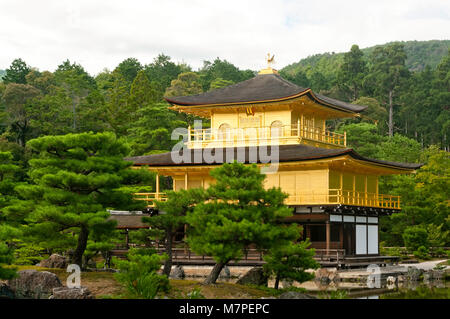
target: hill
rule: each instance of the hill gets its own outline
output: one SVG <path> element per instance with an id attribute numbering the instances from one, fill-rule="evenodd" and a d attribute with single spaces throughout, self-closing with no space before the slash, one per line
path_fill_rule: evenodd
<path id="1" fill-rule="evenodd" d="M 5 70 L 1 70 L 0 68 L 0 82 L 1 80 L 6 73 L 6 71 Z"/>
<path id="2" fill-rule="evenodd" d="M 409 69 L 413 71 L 419 71 L 423 69 L 428 65 L 432 68 L 435 68 L 447 53 L 450 46 L 450 40 L 431 40 L 429 41 L 400 41 L 396 42 L 404 44 L 407 57 L 406 64 Z M 311 68 L 313 68 L 324 76 L 329 78 L 335 71 L 342 61 L 344 53 L 328 53 L 317 54 L 303 59 L 298 62 L 289 65 L 280 70 L 283 73 L 294 75 L 300 70 L 305 70 Z M 381 46 L 386 46 L 394 42 L 361 49 L 367 58 L 375 48 Z"/>

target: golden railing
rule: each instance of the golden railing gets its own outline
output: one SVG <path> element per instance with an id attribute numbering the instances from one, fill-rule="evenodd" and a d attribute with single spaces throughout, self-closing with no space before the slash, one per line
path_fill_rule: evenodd
<path id="1" fill-rule="evenodd" d="M 400 200 L 400 196 L 352 191 L 343 190 L 337 189 L 330 189 L 328 194 L 322 193 L 313 193 L 289 195 L 285 204 L 292 205 L 321 204 L 338 204 L 360 206 L 395 209 L 401 209 Z"/>
<path id="2" fill-rule="evenodd" d="M 236 146 L 242 144 L 246 145 L 248 144 L 255 145 L 276 143 L 282 144 L 299 143 L 299 139 L 303 139 L 314 142 L 318 142 L 341 147 L 347 147 L 346 134 L 341 134 L 333 132 L 317 127 L 312 127 L 297 125 L 289 125 L 273 127 L 230 128 L 225 130 L 210 129 L 204 129 L 188 128 L 188 142 L 190 147 L 206 147 L 212 145 Z"/>
<path id="3" fill-rule="evenodd" d="M 146 201 L 147 203 L 147 207 L 155 207 L 155 201 L 167 201 L 167 195 L 164 193 L 158 193 L 152 192 L 154 193 L 134 193 L 134 198 L 135 200 L 139 200 Z"/>
<path id="4" fill-rule="evenodd" d="M 309 205 L 336 204 L 360 206 L 395 209 L 401 209 L 400 202 L 400 196 L 350 191 L 335 189 L 330 189 L 328 194 L 322 193 L 301 193 L 289 195 L 285 203 L 288 205 Z M 135 199 L 147 201 L 148 207 L 155 207 L 155 201 L 166 201 L 168 196 L 164 193 L 135 193 Z M 289 193 L 294 193 L 295 191 L 291 192 L 287 191 Z"/>

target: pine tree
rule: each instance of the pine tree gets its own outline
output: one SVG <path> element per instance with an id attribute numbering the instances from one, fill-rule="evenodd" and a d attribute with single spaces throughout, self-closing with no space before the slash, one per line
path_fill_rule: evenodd
<path id="1" fill-rule="evenodd" d="M 294 224 L 287 226 L 280 223 L 284 218 L 292 215 L 292 210 L 283 204 L 287 195 L 276 188 L 265 190 L 263 184 L 266 175 L 260 173 L 256 164 L 249 166 L 234 162 L 236 163 L 225 164 L 211 171 L 211 176 L 217 181 L 206 190 L 205 201 L 196 205 L 192 212 L 188 212 L 186 219 L 189 225 L 189 229 L 187 241 L 191 249 L 197 253 L 212 256 L 216 263 L 205 282 L 207 284 L 215 283 L 222 269 L 229 261 L 240 259 L 244 251 L 249 245 L 253 245 L 258 249 L 267 249 L 293 241 L 299 236 L 299 228 Z"/>
<path id="2" fill-rule="evenodd" d="M 19 58 L 14 60 L 8 69 L 6 69 L 6 74 L 3 78 L 3 82 L 7 84 L 9 83 L 26 84 L 26 76 L 31 70 L 31 68 L 21 59 Z"/>
<path id="3" fill-rule="evenodd" d="M 293 242 L 283 246 L 277 247 L 269 251 L 269 254 L 265 255 L 264 259 L 266 262 L 263 267 L 267 275 L 275 275 L 275 283 L 274 288 L 278 289 L 280 280 L 287 279 L 295 280 L 300 283 L 310 280 L 315 277 L 313 273 L 306 272 L 307 269 L 316 269 L 320 266 L 313 258 L 315 253 L 314 249 L 307 249 L 310 245 L 310 241 L 306 241 L 295 244 Z"/>
<path id="4" fill-rule="evenodd" d="M 172 254 L 173 238 L 176 231 L 186 223 L 185 218 L 188 211 L 193 209 L 193 205 L 201 201 L 203 194 L 203 190 L 199 189 L 191 189 L 189 190 L 181 190 L 177 192 L 171 191 L 167 192 L 168 198 L 167 202 L 158 202 L 157 205 L 160 214 L 150 217 L 143 217 L 144 222 L 150 225 L 151 229 L 159 231 L 164 241 L 166 253 L 168 257 L 165 261 L 164 266 L 163 273 L 168 276 L 170 275 L 172 264 Z"/>
<path id="5" fill-rule="evenodd" d="M 61 249 L 75 247 L 72 262 L 82 266 L 82 258 L 87 246 L 90 236 L 108 235 L 115 229 L 115 222 L 108 219 L 109 215 L 106 209 L 142 209 L 143 203 L 134 201 L 131 193 L 121 189 L 124 185 L 135 184 L 148 180 L 149 176 L 148 172 L 144 170 L 133 170 L 129 168 L 133 163 L 122 160 L 129 152 L 128 147 L 118 140 L 113 133 L 83 133 L 60 136 L 48 136 L 30 140 L 26 145 L 38 155 L 29 162 L 30 166 L 29 177 L 32 184 L 20 186 L 16 188 L 23 200 L 15 205 L 8 207 L 9 214 L 25 214 L 26 230 L 25 236 L 30 240 L 39 241 L 44 247 Z"/>
<path id="6" fill-rule="evenodd" d="M 340 68 L 338 75 L 340 82 L 347 85 L 350 89 L 352 93 L 352 100 L 355 101 L 359 96 L 359 92 L 361 88 L 363 80 L 366 70 L 366 64 L 363 58 L 363 52 L 359 49 L 358 45 L 353 45 L 350 51 L 344 54 L 344 61 Z"/>

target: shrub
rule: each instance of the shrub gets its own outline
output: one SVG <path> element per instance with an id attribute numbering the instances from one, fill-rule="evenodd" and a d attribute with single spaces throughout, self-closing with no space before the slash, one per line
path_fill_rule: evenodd
<path id="1" fill-rule="evenodd" d="M 416 251 L 422 246 L 426 248 L 429 248 L 428 233 L 427 231 L 424 227 L 420 226 L 411 226 L 406 228 L 403 234 L 403 238 L 405 243 L 405 246 L 411 251 Z"/>
<path id="2" fill-rule="evenodd" d="M 305 271 L 308 269 L 315 269 L 319 268 L 319 264 L 313 259 L 315 253 L 314 249 L 308 249 L 311 243 L 307 240 L 296 244 L 291 243 L 280 247 L 276 247 L 271 249 L 268 254 L 263 257 L 266 262 L 263 267 L 266 274 L 275 276 L 275 288 L 278 289 L 279 280 L 290 279 L 301 283 L 302 282 L 310 280 L 314 278 L 314 274 Z"/>
<path id="3" fill-rule="evenodd" d="M 429 253 L 428 249 L 424 246 L 420 246 L 417 250 L 413 252 L 413 253 L 416 258 L 423 259 L 429 259 Z"/>
<path id="4" fill-rule="evenodd" d="M 27 243 L 23 242 L 18 245 L 18 248 L 14 249 L 15 264 L 20 265 L 34 265 L 38 263 L 42 260 L 46 258 L 48 254 L 46 252 L 44 248 L 38 245 L 31 243 Z"/>
<path id="5" fill-rule="evenodd" d="M 11 248 L 6 245 L 2 243 L 0 243 L 0 280 L 3 279 L 10 279 L 16 276 L 16 269 L 14 268 L 6 267 L 2 267 L 5 266 L 10 265 L 13 261 L 14 260 L 13 256 L 13 252 Z"/>
<path id="6" fill-rule="evenodd" d="M 160 256 L 152 249 L 130 249 L 128 256 L 128 260 L 119 260 L 114 258 L 113 262 L 118 267 L 119 272 L 115 274 L 115 278 L 124 285 L 130 295 L 136 298 L 153 299 L 161 291 L 167 292 L 169 289 L 169 282 L 167 277 L 162 275 L 157 274 L 157 272 L 161 267 L 161 262 L 167 257 L 164 255 Z"/>

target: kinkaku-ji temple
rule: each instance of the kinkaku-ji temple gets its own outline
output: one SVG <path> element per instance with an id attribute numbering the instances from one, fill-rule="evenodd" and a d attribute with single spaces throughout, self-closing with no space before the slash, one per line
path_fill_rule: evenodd
<path id="1" fill-rule="evenodd" d="M 256 163 L 262 168 L 275 164 L 267 161 L 268 155 L 276 155 L 276 171 L 268 169 L 265 182 L 266 188 L 279 187 L 287 194 L 286 205 L 292 208 L 293 214 L 288 220 L 303 226 L 303 238 L 309 238 L 316 251 L 328 257 L 325 261 L 331 264 L 339 262 L 339 258 L 352 261 L 364 260 L 369 263 L 380 259 L 379 249 L 379 217 L 401 211 L 400 197 L 379 193 L 379 177 L 387 175 L 412 173 L 420 164 L 391 162 L 363 157 L 347 146 L 347 136 L 327 130 L 327 120 L 358 117 L 367 107 L 344 102 L 315 93 L 311 89 L 300 87 L 282 78 L 270 65 L 253 78 L 233 85 L 196 95 L 165 98 L 171 109 L 210 120 L 210 128 L 188 127 L 184 148 L 172 152 L 127 158 L 137 167 L 144 166 L 157 174 L 155 192 L 136 194 L 137 198 L 148 202 L 149 209 L 154 207 L 154 200 L 165 200 L 165 194 L 160 191 L 159 176 L 172 178 L 173 190 L 207 187 L 214 181 L 209 174 L 210 170 L 224 163 L 236 160 L 245 163 Z M 119 216 L 112 216 L 119 221 L 119 227 L 126 229 L 145 227 L 142 223 L 121 220 Z"/>

